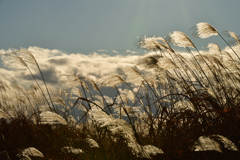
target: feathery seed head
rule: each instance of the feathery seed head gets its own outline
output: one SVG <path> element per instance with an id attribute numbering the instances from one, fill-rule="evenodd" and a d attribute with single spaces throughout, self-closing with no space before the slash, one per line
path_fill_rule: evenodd
<path id="1" fill-rule="evenodd" d="M 207 38 L 213 35 L 218 35 L 218 31 L 211 25 L 205 22 L 201 22 L 201 23 L 196 24 L 197 27 L 193 33 L 193 36 L 196 37 L 203 38 Z"/>
<path id="2" fill-rule="evenodd" d="M 182 111 L 183 110 L 187 110 L 196 111 L 194 106 L 190 101 L 184 100 L 183 101 L 179 101 L 174 104 L 174 108 L 177 110 Z"/>
<path id="3" fill-rule="evenodd" d="M 179 67 L 175 64 L 177 63 L 174 63 L 171 59 L 167 58 L 161 58 L 158 62 L 159 67 L 160 67 L 166 70 L 173 69 L 175 69 Z"/>
<path id="4" fill-rule="evenodd" d="M 165 49 L 169 49 L 169 47 L 166 42 L 164 38 L 160 37 L 154 37 L 156 36 L 150 37 L 144 36 L 143 38 L 139 39 L 138 43 L 137 41 L 137 46 L 143 49 L 148 50 L 152 50 L 152 51 Z M 160 41 L 164 42 L 162 43 L 158 42 Z"/>
<path id="5" fill-rule="evenodd" d="M 194 151 L 213 151 L 222 152 L 220 144 L 214 140 L 210 139 L 209 137 L 201 136 L 195 143 Z"/>
<path id="6" fill-rule="evenodd" d="M 15 63 L 16 62 L 18 64 L 22 65 L 24 67 L 28 67 L 26 63 L 23 59 L 23 58 L 18 55 L 17 54 L 16 52 L 12 52 L 10 53 L 4 54 L 5 61 L 10 61 L 11 63 Z M 17 69 L 19 69 L 19 66 L 17 66 Z M 15 70 L 15 65 L 14 68 Z"/>
<path id="7" fill-rule="evenodd" d="M 217 140 L 223 143 L 225 145 L 223 147 L 229 150 L 235 151 L 239 151 L 238 148 L 232 141 L 225 137 L 221 135 L 212 135 L 209 137 Z"/>
<path id="8" fill-rule="evenodd" d="M 90 138 L 86 138 L 86 142 L 88 143 L 91 148 L 100 148 L 98 144 L 95 140 Z"/>
<path id="9" fill-rule="evenodd" d="M 44 111 L 46 112 L 42 112 L 40 115 L 40 120 L 41 122 L 39 123 L 44 124 L 48 124 L 52 125 L 57 124 L 61 124 L 66 125 L 67 123 L 65 119 L 61 116 L 56 113 L 48 111 Z"/>
<path id="10" fill-rule="evenodd" d="M 219 45 L 218 45 L 214 43 L 209 43 L 207 47 L 205 48 L 208 48 L 210 53 L 216 54 L 214 53 L 218 54 L 221 53 L 221 49 L 220 49 Z"/>
<path id="11" fill-rule="evenodd" d="M 124 71 L 126 81 L 129 82 L 137 84 L 137 83 L 141 83 L 145 80 L 144 79 L 142 75 L 138 70 L 137 68 L 130 66 L 132 67 L 126 67 L 123 69 L 123 73 Z"/>
<path id="12" fill-rule="evenodd" d="M 240 44 L 240 40 L 237 34 L 233 32 L 229 31 L 225 31 L 224 34 L 226 36 L 235 40 L 233 42 L 229 42 L 235 44 Z"/>
<path id="13" fill-rule="evenodd" d="M 14 53 L 20 57 L 26 62 L 33 64 L 37 64 L 37 62 L 35 58 L 32 53 L 28 50 L 24 48 L 22 48 L 22 49 L 14 51 Z"/>
<path id="14" fill-rule="evenodd" d="M 25 148 L 22 152 L 23 156 L 24 155 L 35 157 L 39 157 L 43 158 L 44 156 L 40 151 L 33 147 L 28 147 L 30 148 Z"/>
<path id="15" fill-rule="evenodd" d="M 119 75 L 115 74 L 112 75 L 104 77 L 99 80 L 99 84 L 102 86 L 109 86 L 113 87 L 119 84 L 125 83 L 124 79 Z"/>
<path id="16" fill-rule="evenodd" d="M 96 81 L 91 80 L 90 81 L 92 85 L 93 89 L 99 92 L 101 92 L 99 88 L 95 82 Z"/>
<path id="17" fill-rule="evenodd" d="M 184 47 L 189 47 L 196 48 L 194 44 L 186 34 L 182 32 L 178 31 L 173 31 L 175 32 L 169 33 L 168 37 L 169 36 L 168 38 L 172 44 L 173 43 L 175 46 Z"/>
<path id="18" fill-rule="evenodd" d="M 153 68 L 157 67 L 158 60 L 154 57 L 152 56 L 147 56 L 149 57 L 145 57 L 140 60 L 138 60 L 140 61 L 136 64 L 145 68 Z"/>
<path id="19" fill-rule="evenodd" d="M 59 96 L 55 96 L 54 98 L 53 96 L 53 102 L 57 104 L 59 104 L 65 107 L 66 107 L 66 106 L 65 102 L 63 98 Z"/>
<path id="20" fill-rule="evenodd" d="M 221 51 L 220 47 L 218 47 L 220 46 L 214 43 L 209 43 L 207 47 L 208 48 L 214 50 L 216 50 Z"/>

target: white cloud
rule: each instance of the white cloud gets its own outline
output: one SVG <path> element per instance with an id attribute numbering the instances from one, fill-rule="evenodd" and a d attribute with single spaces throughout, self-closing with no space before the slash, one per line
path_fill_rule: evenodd
<path id="1" fill-rule="evenodd" d="M 92 78 L 93 80 L 97 80 L 101 77 L 112 73 L 116 73 L 119 69 L 130 65 L 134 65 L 139 58 L 140 57 L 131 55 L 126 56 L 118 55 L 112 56 L 104 54 L 100 54 L 95 52 L 91 54 L 87 55 L 79 53 L 73 54 L 67 54 L 59 50 L 51 50 L 38 47 L 29 47 L 28 50 L 33 54 L 37 61 L 42 71 L 47 82 L 52 84 L 56 84 L 59 80 L 59 76 L 62 74 L 79 74 L 83 76 Z M 14 63 L 5 61 L 5 67 L 0 69 L 0 73 L 1 77 L 8 79 L 14 78 L 21 83 L 26 84 L 34 83 L 29 71 L 25 67 L 21 67 L 20 63 Z M 37 79 L 41 79 L 41 78 L 36 66 L 29 65 L 33 74 L 35 75 Z M 9 70 L 9 66 L 11 68 L 20 68 L 22 69 L 17 71 L 15 70 Z M 0 50 L 2 54 L 9 52 L 9 50 Z"/>
<path id="2" fill-rule="evenodd" d="M 98 52 L 110 52 L 107 50 L 103 49 L 99 49 Z"/>
<path id="3" fill-rule="evenodd" d="M 126 50 L 126 53 L 137 54 L 139 52 L 128 50 Z"/>
<path id="4" fill-rule="evenodd" d="M 154 52 L 150 52 L 142 56 L 138 55 L 132 55 L 132 54 L 124 56 L 122 55 L 115 55 L 113 56 L 105 54 L 94 52 L 88 55 L 77 53 L 68 54 L 56 49 L 52 50 L 38 47 L 29 47 L 28 50 L 33 54 L 37 61 L 42 71 L 47 82 L 51 84 L 57 84 L 59 81 L 59 76 L 62 74 L 79 74 L 82 76 L 89 77 L 96 81 L 102 77 L 113 73 L 117 73 L 118 70 L 127 66 L 135 65 L 141 57 L 146 56 L 153 55 L 157 54 Z M 33 79 L 30 73 L 26 68 L 27 67 L 23 67 L 18 63 L 13 63 L 9 61 L 5 61 L 4 65 L 0 65 L 0 76 L 4 79 L 8 80 L 14 78 L 20 83 L 29 85 L 34 83 Z M 41 79 L 40 75 L 36 66 L 29 65 L 33 74 L 35 75 L 37 79 Z M 5 54 L 14 51 L 11 49 L 5 50 L 1 49 L 0 54 Z M 189 53 L 185 53 L 181 52 L 180 54 L 186 58 L 191 58 Z M 229 48 L 224 49 L 228 51 L 234 56 L 234 55 Z M 128 50 L 126 52 L 130 53 L 135 53 L 137 52 Z M 12 70 L 8 68 L 15 68 L 19 70 Z M 234 49 L 240 51 L 235 46 Z"/>
<path id="5" fill-rule="evenodd" d="M 238 45 L 234 46 L 230 46 L 232 47 L 232 49 L 230 47 L 228 46 L 223 49 L 223 51 L 225 51 L 229 53 L 230 53 L 230 54 L 234 59 L 238 59 L 236 55 L 235 54 L 236 53 L 240 58 L 240 46 Z M 235 53 L 232 51 L 233 48 L 233 51 L 234 49 Z"/>
<path id="6" fill-rule="evenodd" d="M 115 50 L 112 50 L 112 53 L 114 53 L 118 54 L 119 52 Z"/>

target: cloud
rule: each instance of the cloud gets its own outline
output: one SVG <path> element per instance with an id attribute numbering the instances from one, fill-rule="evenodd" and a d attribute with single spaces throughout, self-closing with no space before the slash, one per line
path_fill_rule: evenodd
<path id="1" fill-rule="evenodd" d="M 240 45 L 235 45 L 237 46 L 230 46 L 233 48 L 231 49 L 229 46 L 227 46 L 222 50 L 225 51 L 231 54 L 232 57 L 237 59 L 237 57 L 233 51 L 232 50 L 233 49 L 240 58 Z"/>
<path id="2" fill-rule="evenodd" d="M 119 52 L 115 50 L 112 50 L 112 53 L 114 53 L 118 54 Z"/>
<path id="3" fill-rule="evenodd" d="M 37 61 L 40 67 L 48 86 L 61 87 L 60 83 L 61 75 L 64 74 L 75 75 L 79 75 L 85 77 L 90 78 L 95 81 L 97 81 L 102 77 L 106 76 L 110 74 L 118 73 L 122 68 L 135 65 L 142 58 L 146 56 L 154 55 L 155 57 L 156 53 L 154 52 L 150 52 L 143 55 L 142 56 L 133 54 L 127 55 L 118 55 L 120 54 L 113 55 L 109 55 L 101 53 L 94 52 L 90 54 L 86 55 L 81 53 L 76 53 L 68 54 L 59 50 L 51 50 L 43 48 L 37 47 L 29 47 L 28 50 L 33 54 Z M 9 84 L 14 78 L 21 86 L 29 86 L 35 83 L 33 78 L 28 69 L 19 63 L 13 63 L 10 61 L 5 61 L 1 58 L 0 61 L 4 61 L 4 63 L 0 65 L 0 72 L 1 80 L 5 80 Z M 29 64 L 30 69 L 32 73 L 41 85 L 43 85 L 41 76 L 37 67 L 34 65 Z M 109 96 L 115 94 L 111 88 L 107 87 L 108 88 L 100 88 Z M 192 59 L 189 53 L 185 52 L 177 52 L 189 60 Z M 0 54 L 5 54 L 10 52 L 14 50 L 8 49 L 10 50 L 0 50 Z M 227 47 L 223 50 L 229 51 L 232 56 L 236 57 L 234 53 Z M 239 48 L 235 47 L 234 48 L 237 52 L 239 55 Z M 197 52 L 193 52 L 193 54 L 198 54 Z M 204 51 L 199 51 L 202 53 Z M 14 70 L 11 68 L 15 68 Z"/>
<path id="4" fill-rule="evenodd" d="M 63 52 L 59 50 L 51 50 L 43 48 L 37 47 L 29 47 L 28 50 L 33 54 L 39 65 L 46 81 L 51 84 L 56 84 L 59 82 L 61 74 L 71 74 L 69 75 L 78 74 L 82 76 L 91 78 L 96 81 L 100 78 L 107 75 L 118 72 L 117 71 L 121 68 L 128 66 L 134 65 L 139 58 L 139 56 L 132 55 L 124 56 L 120 55 L 116 55 L 112 56 L 95 52 L 91 54 L 87 55 L 79 53 L 69 54 Z M 0 68 L 0 73 L 1 77 L 5 77 L 5 79 L 9 79 L 14 78 L 19 82 L 24 85 L 29 85 L 34 82 L 32 77 L 30 73 L 27 68 L 23 66 L 19 63 L 14 63 L 6 61 L 5 60 L 4 67 Z M 37 80 L 41 80 L 40 74 L 36 66 L 29 64 L 30 69 Z M 9 50 L 0 50 L 0 53 L 3 54 L 10 52 Z M 12 70 L 11 68 L 19 69 L 17 70 Z"/>
<path id="5" fill-rule="evenodd" d="M 137 54 L 139 52 L 128 50 L 126 50 L 126 53 Z"/>
<path id="6" fill-rule="evenodd" d="M 41 69 L 41 71 L 46 82 L 53 84 L 57 84 L 58 82 L 58 73 L 59 73 L 61 72 L 57 71 L 55 67 L 51 66 L 50 66 L 47 68 Z M 41 74 L 38 72 L 39 73 L 35 73 L 34 76 L 37 80 L 42 80 Z M 31 74 L 30 73 L 26 75 L 25 78 L 27 80 L 31 80 L 29 81 L 33 80 L 33 78 Z"/>
<path id="7" fill-rule="evenodd" d="M 60 75 L 65 74 L 75 75 L 78 74 L 82 76 L 90 78 L 96 81 L 102 77 L 110 74 L 117 73 L 123 68 L 127 66 L 132 66 L 136 64 L 143 56 L 155 55 L 155 52 L 150 52 L 142 56 L 133 54 L 127 55 L 118 55 L 120 54 L 113 55 L 109 55 L 101 53 L 94 52 L 90 54 L 86 55 L 81 53 L 76 53 L 68 54 L 56 49 L 52 50 L 38 47 L 29 47 L 28 50 L 33 54 L 37 61 L 40 67 L 46 81 L 52 85 L 56 84 L 57 86 L 60 79 Z M 14 78 L 20 83 L 24 85 L 28 86 L 34 83 L 33 79 L 30 73 L 27 68 L 23 66 L 19 63 L 13 63 L 10 61 L 4 61 L 4 65 L 0 65 L 0 76 L 4 79 L 8 80 Z M 31 71 L 37 80 L 41 80 L 41 77 L 37 67 L 34 65 L 29 64 Z M 5 54 L 10 52 L 14 50 L 9 49 L 7 50 L 0 50 L 0 54 Z M 191 58 L 189 53 L 185 53 L 181 52 L 181 55 L 185 57 Z M 130 53 L 135 53 L 137 52 L 128 50 L 126 52 Z M 224 49 L 230 51 L 229 48 Z M 0 59 L 1 62 L 4 59 Z M 14 68 L 18 70 L 10 69 Z M 233 57 L 235 55 L 232 53 Z"/>
<path id="8" fill-rule="evenodd" d="M 57 58 L 52 58 L 48 60 L 49 62 L 49 63 L 57 65 L 67 65 L 69 61 L 67 60 L 69 59 L 63 58 L 55 59 Z"/>
<path id="9" fill-rule="evenodd" d="M 98 52 L 110 52 L 107 50 L 103 49 L 99 49 Z"/>

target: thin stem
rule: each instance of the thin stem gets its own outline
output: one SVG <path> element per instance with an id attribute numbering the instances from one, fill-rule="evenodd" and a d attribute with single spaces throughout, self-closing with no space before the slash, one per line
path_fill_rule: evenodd
<path id="1" fill-rule="evenodd" d="M 49 92 L 48 88 L 46 84 L 46 82 L 43 75 L 41 70 L 40 67 L 36 61 L 36 64 L 40 73 L 42 78 L 47 91 L 49 97 L 54 110 L 56 112 L 54 105 Z"/>
<path id="2" fill-rule="evenodd" d="M 230 45 L 221 35 L 219 32 L 217 32 L 218 34 L 225 42 L 231 49 L 238 58 L 240 60 L 239 56 L 237 54 Z"/>

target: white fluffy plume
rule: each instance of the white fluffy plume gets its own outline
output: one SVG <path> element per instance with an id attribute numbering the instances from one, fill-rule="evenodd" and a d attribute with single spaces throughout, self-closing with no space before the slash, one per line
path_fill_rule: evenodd
<path id="1" fill-rule="evenodd" d="M 218 35 L 218 31 L 211 25 L 205 22 L 201 22 L 196 24 L 197 28 L 194 32 L 193 35 L 193 36 L 203 38 L 207 38 L 213 35 Z"/>

